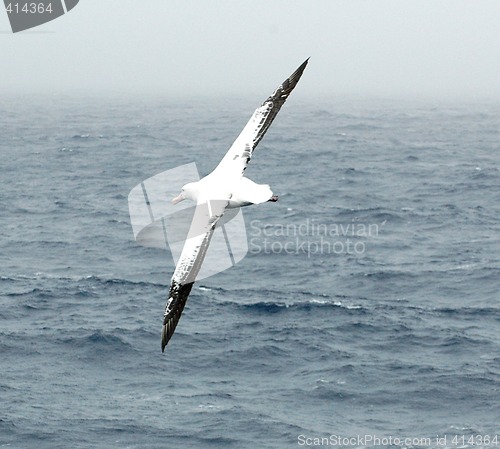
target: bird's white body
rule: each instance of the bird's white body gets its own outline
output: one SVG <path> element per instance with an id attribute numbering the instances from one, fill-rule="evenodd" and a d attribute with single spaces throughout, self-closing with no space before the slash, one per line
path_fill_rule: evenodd
<path id="1" fill-rule="evenodd" d="M 187 184 L 183 187 L 179 196 L 173 199 L 174 203 L 187 199 L 191 200 L 197 203 L 204 203 L 208 201 L 228 201 L 226 208 L 233 208 L 242 207 L 254 204 L 258 204 L 269 201 L 273 195 L 269 185 L 265 184 L 258 184 L 247 178 L 242 176 L 235 179 L 228 177 L 224 177 L 219 173 L 212 173 L 201 179 L 200 181 Z"/>

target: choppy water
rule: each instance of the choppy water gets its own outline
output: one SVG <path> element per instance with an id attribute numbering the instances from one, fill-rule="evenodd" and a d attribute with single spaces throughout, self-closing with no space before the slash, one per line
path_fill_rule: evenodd
<path id="1" fill-rule="evenodd" d="M 160 327 L 173 264 L 168 252 L 140 247 L 133 240 L 126 196 L 135 185 L 157 173 L 194 160 L 203 175 L 215 166 L 256 106 L 255 99 L 188 102 L 53 98 L 9 98 L 0 105 L 1 188 L 0 193 L 0 446 L 15 448 L 268 448 L 319 447 L 319 438 L 362 436 L 432 438 L 432 442 L 397 443 L 391 447 L 439 447 L 435 436 L 447 437 L 446 447 L 471 446 L 493 447 L 492 443 L 451 440 L 455 436 L 492 436 L 499 433 L 500 316 L 499 299 L 500 259 L 500 104 L 441 104 L 346 100 L 317 104 L 294 101 L 293 95 L 256 152 L 246 175 L 258 182 L 269 182 L 281 201 L 244 210 L 251 252 L 236 267 L 196 284 L 173 340 L 162 355 L 160 348 Z M 338 447 L 372 446 L 367 440 Z"/>

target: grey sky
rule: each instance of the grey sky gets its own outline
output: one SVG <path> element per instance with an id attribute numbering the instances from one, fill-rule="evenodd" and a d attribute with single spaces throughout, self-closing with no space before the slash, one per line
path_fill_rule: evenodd
<path id="1" fill-rule="evenodd" d="M 27 32 L 11 34 L 6 11 L 0 11 L 0 92 L 98 92 L 171 95 L 205 94 L 210 95 L 265 94 L 309 56 L 311 61 L 296 97 L 349 95 L 406 96 L 411 97 L 500 98 L 500 0 L 254 0 L 250 1 L 228 0 L 207 1 L 203 0 L 80 0 L 79 4 L 65 16 Z"/>

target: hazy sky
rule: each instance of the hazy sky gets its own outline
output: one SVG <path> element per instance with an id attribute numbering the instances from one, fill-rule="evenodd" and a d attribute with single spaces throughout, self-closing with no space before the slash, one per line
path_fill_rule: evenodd
<path id="1" fill-rule="evenodd" d="M 310 64 L 296 95 L 301 97 L 347 95 L 405 96 L 412 97 L 500 98 L 500 0 L 222 0 L 81 0 L 74 9 L 60 18 L 27 32 L 11 34 L 6 12 L 0 9 L 0 92 L 97 92 L 174 95 L 267 94 L 306 58 L 311 55 Z"/>

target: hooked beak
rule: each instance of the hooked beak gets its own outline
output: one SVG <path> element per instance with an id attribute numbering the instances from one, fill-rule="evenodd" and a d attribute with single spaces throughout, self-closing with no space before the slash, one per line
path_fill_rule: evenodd
<path id="1" fill-rule="evenodd" d="M 178 196 L 172 199 L 172 204 L 174 204 L 174 205 L 184 200 L 185 198 L 183 196 L 182 191 Z"/>

